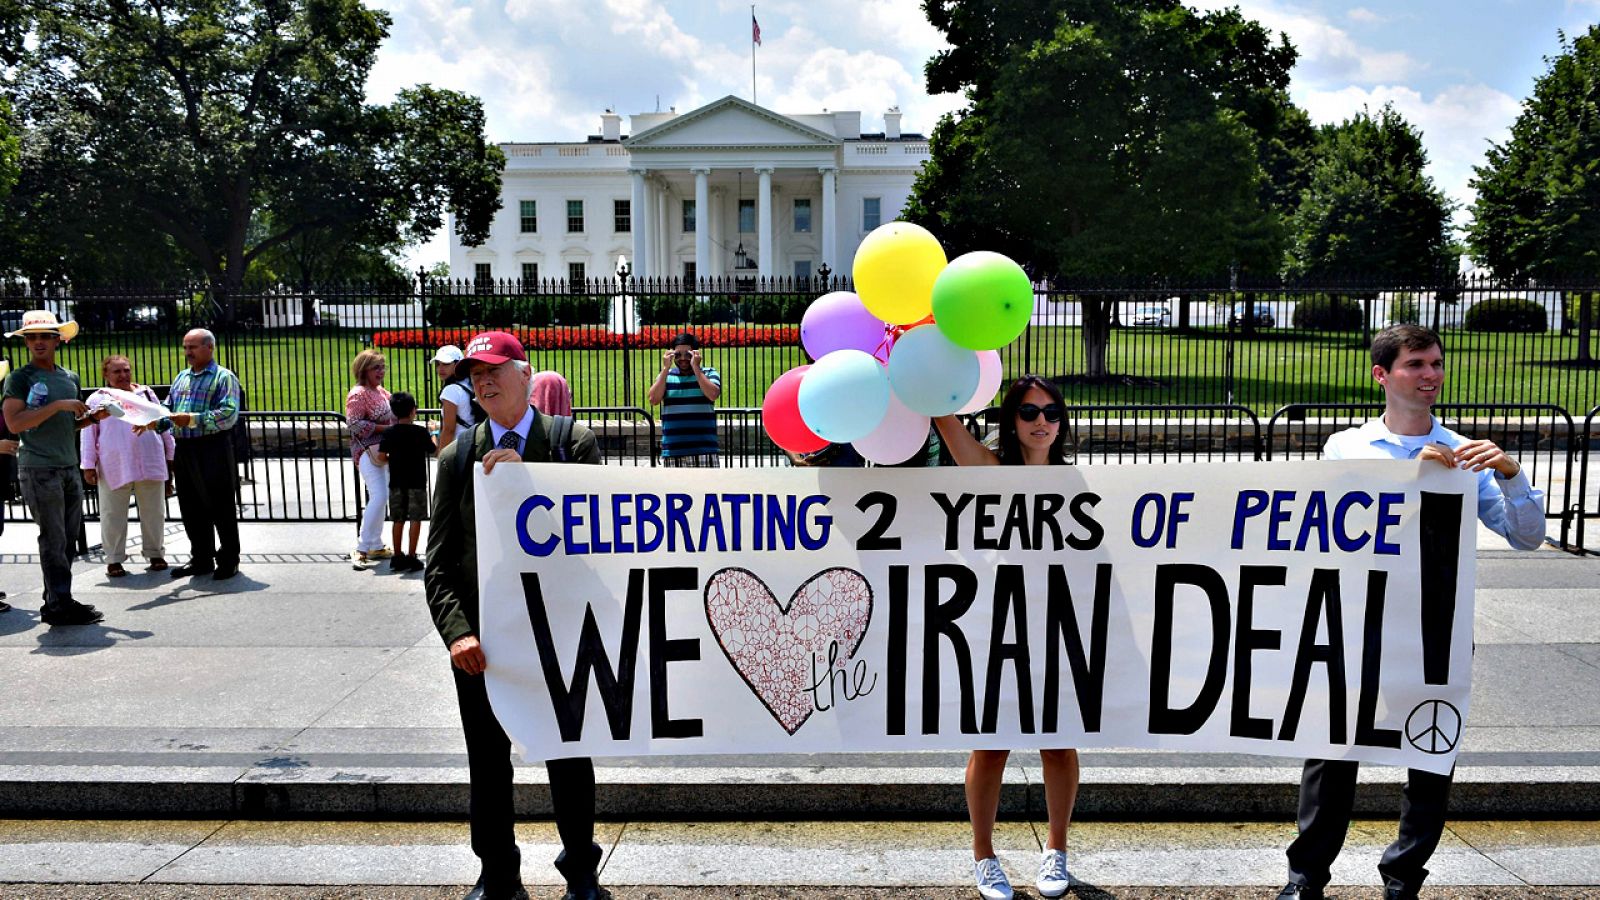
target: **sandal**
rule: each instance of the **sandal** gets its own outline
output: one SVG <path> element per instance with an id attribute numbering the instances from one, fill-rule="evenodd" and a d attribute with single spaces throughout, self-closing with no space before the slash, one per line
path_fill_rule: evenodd
<path id="1" fill-rule="evenodd" d="M 162 571 L 169 568 L 168 563 L 161 557 L 156 557 L 151 559 L 150 564 L 146 567 L 146 571 Z"/>
<path id="2" fill-rule="evenodd" d="M 119 563 L 112 563 L 107 566 L 107 573 L 108 577 L 115 578 L 125 577 L 129 574 L 125 568 Z"/>

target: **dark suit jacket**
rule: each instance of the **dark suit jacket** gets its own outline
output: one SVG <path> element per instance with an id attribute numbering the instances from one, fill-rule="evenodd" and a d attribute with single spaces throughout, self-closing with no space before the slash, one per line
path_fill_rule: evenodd
<path id="1" fill-rule="evenodd" d="M 468 468 L 464 478 L 458 474 L 456 455 L 468 448 L 474 464 L 492 449 L 491 430 L 485 421 L 472 429 L 469 449 L 465 438 L 454 440 L 440 455 L 432 500 L 432 511 L 425 572 L 425 595 L 437 629 L 446 646 L 467 635 L 479 634 L 478 577 L 472 468 Z M 548 438 L 552 417 L 541 413 L 536 416 L 521 456 L 525 462 L 551 462 Z M 583 424 L 574 423 L 570 440 L 572 462 L 598 464 L 602 460 L 594 434 Z"/>

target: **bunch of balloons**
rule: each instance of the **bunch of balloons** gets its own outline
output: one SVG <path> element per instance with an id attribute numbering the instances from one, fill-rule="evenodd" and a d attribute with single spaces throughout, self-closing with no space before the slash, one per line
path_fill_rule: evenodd
<path id="1" fill-rule="evenodd" d="M 1019 265 L 1001 254 L 978 250 L 949 261 L 937 239 L 924 228 L 905 222 L 890 222 L 869 233 L 858 249 L 852 271 L 856 292 L 837 291 L 816 298 L 804 314 L 800 331 L 803 348 L 815 362 L 789 370 L 775 380 L 763 399 L 763 420 L 769 436 L 780 448 L 797 453 L 813 452 L 833 443 L 851 443 L 864 458 L 880 464 L 902 463 L 924 447 L 932 417 L 985 409 L 999 388 L 1003 371 L 998 350 L 1022 334 L 1031 316 L 1034 296 L 1031 281 Z"/>

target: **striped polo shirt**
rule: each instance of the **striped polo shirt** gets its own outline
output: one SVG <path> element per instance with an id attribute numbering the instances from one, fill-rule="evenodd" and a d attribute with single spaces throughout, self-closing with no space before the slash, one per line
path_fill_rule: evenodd
<path id="1" fill-rule="evenodd" d="M 666 377 L 666 388 L 661 410 L 662 456 L 669 457 L 719 454 L 719 448 L 713 404 L 702 391 L 694 372 L 685 374 L 674 368 Z M 720 388 L 720 376 L 714 368 L 705 367 L 702 371 L 708 380 Z"/>

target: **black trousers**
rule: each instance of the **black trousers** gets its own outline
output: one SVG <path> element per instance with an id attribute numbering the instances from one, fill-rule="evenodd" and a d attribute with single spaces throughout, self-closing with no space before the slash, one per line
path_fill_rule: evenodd
<path id="1" fill-rule="evenodd" d="M 1304 767 L 1299 796 L 1298 817 L 1299 834 L 1287 850 L 1290 882 L 1317 888 L 1325 887 L 1331 878 L 1331 866 L 1342 847 L 1352 815 L 1359 763 L 1345 760 L 1308 760 Z M 1385 850 L 1378 867 L 1387 889 L 1398 890 L 1402 896 L 1415 895 L 1428 875 L 1426 864 L 1442 837 L 1453 776 L 1409 769 L 1405 786 L 1397 839 Z"/>
<path id="2" fill-rule="evenodd" d="M 510 742 L 492 711 L 482 675 L 472 676 L 452 667 L 468 755 L 470 786 L 470 829 L 472 849 L 481 861 L 484 885 L 496 890 L 520 883 L 520 855 L 514 833 L 513 769 Z M 602 849 L 593 841 L 595 817 L 595 775 L 590 758 L 548 760 L 546 764 L 556 826 L 564 849 L 554 863 L 570 885 L 584 884 L 594 877 Z"/>
<path id="3" fill-rule="evenodd" d="M 214 434 L 177 440 L 173 467 L 182 522 L 191 546 L 192 561 L 202 566 L 236 567 L 239 561 L 240 547 L 237 518 L 237 474 L 231 434 L 225 431 Z"/>

